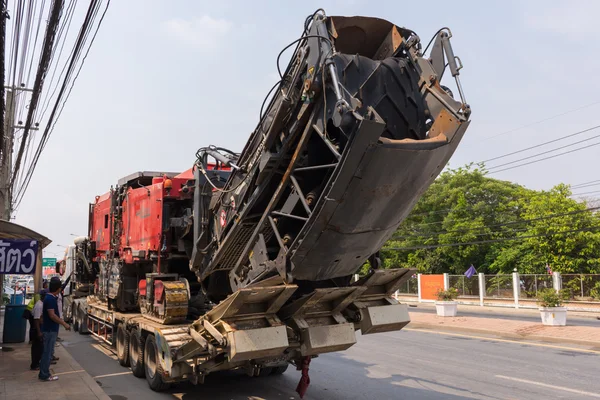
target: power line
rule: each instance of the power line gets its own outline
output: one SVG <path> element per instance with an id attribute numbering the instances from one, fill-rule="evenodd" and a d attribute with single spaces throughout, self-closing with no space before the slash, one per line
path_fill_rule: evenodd
<path id="1" fill-rule="evenodd" d="M 596 129 L 600 128 L 600 125 L 598 125 L 593 127 L 580 131 L 573 133 L 563 137 L 545 142 L 529 147 L 516 151 L 499 156 L 482 161 L 480 163 L 485 163 L 517 154 L 549 144 L 567 139 Z M 570 145 L 576 144 L 581 142 L 576 142 Z M 599 135 L 593 138 L 600 136 Z M 590 139 L 585 139 L 588 140 Z"/>
<path id="2" fill-rule="evenodd" d="M 440 231 L 436 232 L 430 232 L 424 235 L 396 236 L 392 236 L 392 239 L 397 239 L 404 238 L 404 239 L 416 237 L 431 237 L 449 233 L 456 233 L 467 232 L 486 228 L 497 227 L 509 226 L 524 223 L 528 223 L 537 221 L 578 214 L 600 210 L 600 207 L 593 207 L 591 208 L 587 208 L 583 210 L 577 210 L 569 212 L 563 213 L 559 213 L 551 214 L 546 216 L 527 219 L 523 219 L 518 221 L 510 221 L 512 222 L 494 224 L 477 227 L 453 230 Z"/>
<path id="3" fill-rule="evenodd" d="M 560 232 L 550 233 L 509 238 L 494 239 L 478 241 L 474 241 L 461 243 L 452 243 L 432 245 L 423 245 L 407 247 L 384 247 L 384 250 L 406 251 L 424 249 L 433 249 L 443 247 L 452 247 L 485 244 L 509 241 L 516 241 L 534 238 L 554 236 L 572 233 L 589 231 L 592 232 L 600 229 L 600 227 L 596 226 L 594 227 L 590 227 Z"/>
<path id="4" fill-rule="evenodd" d="M 600 104 L 600 100 L 592 103 L 561 113 L 539 120 L 525 125 L 496 134 L 487 138 L 483 138 L 481 142 L 485 141 L 507 134 L 526 128 L 548 121 L 562 116 L 588 108 L 595 105 Z"/>
<path id="5" fill-rule="evenodd" d="M 600 180 L 595 180 L 591 181 L 585 182 L 579 184 L 573 185 L 571 185 L 571 188 L 574 189 L 591 186 L 600 185 Z"/>
<path id="6" fill-rule="evenodd" d="M 50 17 L 48 23 L 44 40 L 43 49 L 39 64 L 30 104 L 23 134 L 17 156 L 10 185 L 14 188 L 15 179 L 21 165 L 22 158 L 30 128 L 32 123 L 33 113 L 37 105 L 49 64 L 57 28 L 62 12 L 63 0 L 54 0 L 51 6 Z"/>
<path id="7" fill-rule="evenodd" d="M 502 164 L 497 165 L 489 167 L 488 170 L 490 170 L 504 166 L 513 164 L 543 155 L 547 154 L 566 148 L 600 137 L 600 135 L 598 135 L 575 142 L 562 146 L 546 151 L 529 156 L 519 159 Z M 533 146 L 536 147 L 541 147 L 539 146 Z"/>
<path id="8" fill-rule="evenodd" d="M 107 1 L 106 6 L 97 25 L 94 33 L 90 41 L 82 61 L 76 71 L 76 64 L 80 57 L 85 46 L 86 41 L 93 27 L 95 19 L 101 6 L 101 0 L 96 1 L 92 0 L 83 23 L 81 27 L 73 49 L 68 68 L 45 128 L 27 173 L 16 197 L 16 208 L 20 203 L 29 185 L 32 176 L 40 156 L 51 134 L 52 133 L 68 99 L 75 83 L 103 21 L 111 1 Z M 75 71 L 75 77 L 71 80 Z M 67 87 L 71 84 L 67 92 Z M 66 96 L 63 98 L 66 91 Z"/>
<path id="9" fill-rule="evenodd" d="M 554 155 L 540 159 L 521 164 L 515 166 L 509 167 L 502 169 L 489 172 L 489 174 L 492 174 L 512 169 L 517 168 L 528 165 L 543 161 L 574 152 L 591 148 L 600 145 L 600 142 L 599 142 L 583 147 L 575 149 Z"/>
<path id="10" fill-rule="evenodd" d="M 573 193 L 572 196 L 576 196 L 592 194 L 600 193 L 600 190 L 596 190 L 598 191 L 594 191 L 579 193 Z"/>

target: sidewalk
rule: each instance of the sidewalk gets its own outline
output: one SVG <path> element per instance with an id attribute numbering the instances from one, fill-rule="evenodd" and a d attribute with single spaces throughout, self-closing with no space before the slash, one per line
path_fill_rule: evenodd
<path id="1" fill-rule="evenodd" d="M 526 316 L 538 318 L 540 317 L 539 310 L 536 308 L 521 308 L 517 309 L 513 307 L 483 306 L 464 304 L 459 304 L 459 316 L 462 311 L 469 313 L 475 313 L 491 315 L 508 316 L 518 317 L 519 316 Z M 596 320 L 600 319 L 600 313 L 585 311 L 568 311 L 568 318 L 572 320 L 582 319 L 591 320 Z M 409 310 L 420 309 L 435 310 L 435 303 L 431 302 L 424 302 L 420 303 L 407 301 L 403 299 L 400 301 L 410 306 Z"/>
<path id="2" fill-rule="evenodd" d="M 600 347 L 600 327 L 570 325 L 567 316 L 567 326 L 563 327 L 542 326 L 541 321 L 537 323 L 532 322 L 491 318 L 461 316 L 459 307 L 459 315 L 455 317 L 439 317 L 435 314 L 412 312 L 410 314 L 411 322 L 408 328 L 486 334 L 515 339 L 522 339 L 568 343 L 596 347 Z"/>
<path id="3" fill-rule="evenodd" d="M 60 358 L 57 364 L 51 366 L 51 372 L 55 375 L 59 376 L 59 380 L 55 382 L 44 382 L 37 380 L 38 371 L 29 370 L 30 362 L 30 346 L 26 343 L 8 344 L 0 344 L 4 348 L 0 352 L 0 400 L 31 400 L 35 399 L 54 400 L 111 400 L 100 387 L 69 354 L 60 344 L 55 349 L 55 355 Z"/>

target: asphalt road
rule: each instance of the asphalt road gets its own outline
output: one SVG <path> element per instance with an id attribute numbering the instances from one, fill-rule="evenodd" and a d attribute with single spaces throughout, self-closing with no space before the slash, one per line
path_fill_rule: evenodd
<path id="1" fill-rule="evenodd" d="M 539 312 L 533 313 L 526 313 L 522 312 L 518 313 L 507 311 L 503 313 L 501 309 L 500 310 L 496 309 L 492 312 L 486 309 L 478 310 L 474 307 L 467 310 L 459 305 L 458 316 L 466 316 L 482 318 L 488 318 L 508 320 L 516 320 L 540 323 L 540 317 Z M 598 327 L 600 330 L 600 320 L 591 317 L 585 318 L 568 315 L 568 325 L 587 326 Z M 428 306 L 409 307 L 409 312 L 413 313 L 427 313 L 434 314 L 436 311 L 434 307 Z"/>
<path id="2" fill-rule="evenodd" d="M 600 398 L 600 382 L 598 375 L 600 360 L 600 349 L 588 349 L 561 345 L 477 338 L 466 335 L 428 332 L 406 329 L 400 332 L 360 337 L 358 343 L 346 352 L 324 355 L 312 361 L 310 372 L 311 384 L 305 399 L 314 400 L 379 399 L 443 399 L 447 400 L 474 399 L 583 399 Z M 174 399 L 255 400 L 268 399 L 295 400 L 299 398 L 294 390 L 301 374 L 290 367 L 284 375 L 259 378 L 251 378 L 240 372 L 218 373 L 208 376 L 204 385 L 181 384 L 165 393 L 152 392 L 145 381 L 134 377 L 114 360 L 114 355 L 102 344 L 91 337 L 69 332 L 61 332 L 64 347 L 100 385 L 113 400 L 153 399 Z"/>

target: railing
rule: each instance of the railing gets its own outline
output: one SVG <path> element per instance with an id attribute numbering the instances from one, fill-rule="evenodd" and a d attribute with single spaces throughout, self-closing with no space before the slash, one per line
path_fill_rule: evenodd
<path id="1" fill-rule="evenodd" d="M 418 284 L 418 280 L 416 275 L 412 277 L 405 283 L 399 288 L 398 293 L 400 294 L 417 296 L 419 291 Z"/>
<path id="2" fill-rule="evenodd" d="M 600 301 L 600 274 L 562 274 L 562 289 L 569 294 L 570 299 L 576 301 Z"/>
<path id="3" fill-rule="evenodd" d="M 513 275 L 501 275 L 484 275 L 484 283 L 485 291 L 484 298 L 514 299 L 513 279 Z"/>
<path id="4" fill-rule="evenodd" d="M 444 289 L 453 288 L 457 289 L 459 294 L 458 301 L 467 304 L 474 304 L 494 306 L 536 308 L 537 304 L 536 299 L 539 291 L 550 288 L 557 290 L 562 289 L 570 296 L 565 304 L 568 309 L 600 312 L 600 274 L 524 274 L 514 273 L 496 275 L 478 274 L 469 278 L 463 275 L 456 275 L 444 274 Z M 404 297 L 406 301 L 416 301 L 413 299 L 418 297 L 418 301 L 434 301 L 421 298 L 421 290 L 419 283 L 421 274 L 412 277 L 398 290 L 397 296 Z"/>
<path id="5" fill-rule="evenodd" d="M 469 278 L 464 275 L 449 275 L 449 286 L 458 290 L 459 296 L 464 297 L 479 297 L 479 282 L 478 277 L 479 276 L 475 275 Z"/>
<path id="6" fill-rule="evenodd" d="M 536 298 L 539 291 L 545 289 L 549 288 L 553 288 L 553 276 L 548 274 L 519 274 L 520 281 L 519 296 L 521 298 Z"/>

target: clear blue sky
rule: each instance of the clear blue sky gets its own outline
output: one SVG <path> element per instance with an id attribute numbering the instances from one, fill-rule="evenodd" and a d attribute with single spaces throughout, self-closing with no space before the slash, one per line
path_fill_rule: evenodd
<path id="1" fill-rule="evenodd" d="M 197 147 L 214 144 L 240 150 L 257 123 L 260 103 L 276 79 L 275 59 L 281 48 L 299 36 L 306 16 L 320 6 L 330 15 L 361 15 L 381 17 L 416 31 L 425 43 L 442 25 L 452 28 L 454 50 L 463 60 L 462 83 L 472 110 L 472 125 L 450 165 L 456 166 L 497 156 L 599 124 L 600 104 L 486 141 L 491 136 L 596 102 L 600 91 L 597 18 L 600 13 L 600 2 L 588 1 L 431 1 L 427 2 L 363 1 L 280 2 L 256 1 L 112 1 L 103 25 L 64 112 L 42 156 L 26 196 L 17 214 L 17 221 L 50 237 L 55 243 L 48 250 L 63 253 L 56 244 L 67 245 L 72 239 L 71 234 L 84 235 L 87 230 L 87 204 L 122 177 L 137 170 L 185 170 L 192 165 Z M 547 189 L 560 182 L 575 184 L 600 178 L 597 163 L 600 146 L 556 159 L 493 175 L 537 189 Z"/>

